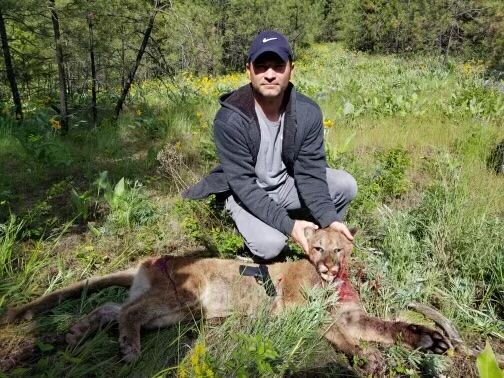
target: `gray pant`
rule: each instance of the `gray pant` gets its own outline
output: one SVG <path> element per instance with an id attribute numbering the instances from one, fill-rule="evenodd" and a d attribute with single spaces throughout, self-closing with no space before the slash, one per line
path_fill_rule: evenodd
<path id="1" fill-rule="evenodd" d="M 238 230 L 243 237 L 247 246 L 254 255 L 264 259 L 271 259 L 279 255 L 285 246 L 287 241 L 287 236 L 276 229 L 268 225 L 257 218 L 240 205 L 233 196 L 229 196 L 225 205 L 236 225 Z M 352 199 L 355 198 L 357 191 L 357 184 L 353 176 L 342 170 L 338 170 L 327 168 L 326 171 L 327 181 L 330 195 L 333 201 L 340 221 L 344 217 L 347 208 Z M 270 197 L 274 199 L 277 203 L 288 210 L 294 210 L 301 209 L 301 202 L 293 178 L 289 177 L 286 182 L 277 193 L 269 193 Z"/>

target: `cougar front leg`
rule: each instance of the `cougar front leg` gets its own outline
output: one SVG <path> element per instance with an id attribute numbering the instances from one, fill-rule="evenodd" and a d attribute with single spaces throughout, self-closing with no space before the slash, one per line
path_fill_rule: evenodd
<path id="1" fill-rule="evenodd" d="M 349 338 L 360 340 L 390 344 L 397 342 L 401 342 L 415 349 L 419 349 L 439 354 L 445 353 L 450 347 L 450 343 L 442 334 L 437 331 L 424 326 L 404 322 L 394 321 L 387 321 L 374 317 L 368 316 L 364 312 L 356 311 L 350 311 L 340 315 L 340 330 Z"/>
<path id="2" fill-rule="evenodd" d="M 109 302 L 97 308 L 83 318 L 71 327 L 66 336 L 66 340 L 69 345 L 75 345 L 84 337 L 88 335 L 107 323 L 114 321 L 118 321 L 119 314 L 121 309 L 121 305 L 116 303 Z"/>
<path id="3" fill-rule="evenodd" d="M 395 340 L 406 344 L 415 349 L 432 352 L 438 354 L 444 354 L 451 348 L 451 344 L 440 332 L 421 325 L 414 324 L 403 322 L 391 322 L 392 333 Z"/>

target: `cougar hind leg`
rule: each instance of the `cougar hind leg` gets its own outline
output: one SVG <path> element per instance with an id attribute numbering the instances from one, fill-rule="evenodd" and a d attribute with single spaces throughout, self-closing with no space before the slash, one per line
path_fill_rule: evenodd
<path id="1" fill-rule="evenodd" d="M 146 295 L 138 300 L 133 302 L 129 303 L 123 307 L 119 316 L 119 343 L 124 360 L 128 362 L 134 361 L 139 357 L 141 349 L 140 338 L 140 331 L 142 327 L 151 328 L 157 328 L 169 325 L 174 324 L 185 319 L 188 315 L 186 310 L 177 305 L 172 305 L 177 302 L 174 297 L 172 302 L 166 298 L 166 292 L 164 296 L 157 293 L 152 293 Z"/>
<path id="2" fill-rule="evenodd" d="M 66 340 L 69 345 L 75 345 L 83 338 L 109 322 L 118 321 L 119 316 L 121 309 L 121 304 L 109 302 L 97 308 L 83 318 L 71 327 L 66 336 Z"/>

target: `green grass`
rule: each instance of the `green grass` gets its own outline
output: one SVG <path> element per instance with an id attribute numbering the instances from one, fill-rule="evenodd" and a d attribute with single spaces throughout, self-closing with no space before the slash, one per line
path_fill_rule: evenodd
<path id="1" fill-rule="evenodd" d="M 504 96 L 485 81 L 481 66 L 454 61 L 445 67 L 437 57 L 374 56 L 346 51 L 337 45 L 319 45 L 305 51 L 296 63 L 294 82 L 300 90 L 318 101 L 327 120 L 326 143 L 330 165 L 350 171 L 358 180 L 359 192 L 349 211 L 346 221 L 359 228 L 352 268 L 355 283 L 369 312 L 384 317 L 411 316 L 403 311 L 411 300 L 434 304 L 462 331 L 463 336 L 482 347 L 488 337 L 496 352 L 504 353 L 504 179 L 485 168 L 490 149 L 504 138 Z M 155 81 L 135 85 L 126 110 L 117 122 L 104 117 L 95 129 L 78 122 L 65 139 L 51 128 L 49 110 L 33 108 L 22 125 L 0 116 L 0 313 L 7 304 L 20 304 L 79 279 L 133 265 L 146 255 L 195 253 L 231 258 L 242 245 L 229 219 L 213 199 L 201 202 L 181 201 L 179 194 L 217 162 L 211 135 L 211 121 L 218 107 L 216 96 L 247 81 L 243 73 L 217 77 L 179 76 L 176 87 L 166 87 Z M 33 346 L 33 352 L 8 372 L 13 376 L 162 376 L 186 373 L 190 376 L 206 375 L 227 376 L 243 372 L 249 375 L 328 376 L 341 373 L 346 360 L 333 353 L 315 330 L 325 321 L 319 300 L 275 318 L 261 312 L 251 320 L 233 316 L 219 326 L 195 322 L 144 334 L 142 359 L 134 364 L 121 363 L 115 327 L 105 328 L 72 350 L 60 338 L 70 324 L 102 302 L 124 299 L 125 291 L 113 289 L 66 302 L 31 322 L 1 328 L 0 346 L 12 356 Z M 462 365 L 447 357 L 439 358 L 395 347 L 386 349 L 389 376 L 415 376 L 422 374 L 477 376 L 475 360 Z"/>
<path id="2" fill-rule="evenodd" d="M 201 325 L 198 338 L 194 347 L 179 367 L 179 373 L 198 377 L 198 370 L 210 370 L 216 376 L 250 376 L 281 377 L 290 372 L 319 365 L 323 361 L 330 361 L 335 358 L 330 346 L 321 340 L 320 329 L 328 328 L 332 322 L 325 309 L 336 302 L 338 297 L 325 288 L 317 288 L 306 291 L 307 302 L 305 305 L 289 309 L 276 316 L 270 314 L 270 303 L 264 303 L 253 317 L 247 318 L 237 315 L 230 316 L 222 325 L 216 327 Z"/>

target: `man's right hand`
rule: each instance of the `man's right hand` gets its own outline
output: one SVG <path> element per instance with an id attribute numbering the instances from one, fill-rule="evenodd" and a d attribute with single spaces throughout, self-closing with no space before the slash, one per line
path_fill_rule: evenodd
<path id="1" fill-rule="evenodd" d="M 302 220 L 295 220 L 294 226 L 292 231 L 291 236 L 296 243 L 301 246 L 305 253 L 308 254 L 309 250 L 308 242 L 305 235 L 305 228 L 310 227 L 316 229 L 320 228 L 317 225 L 311 222 Z"/>

